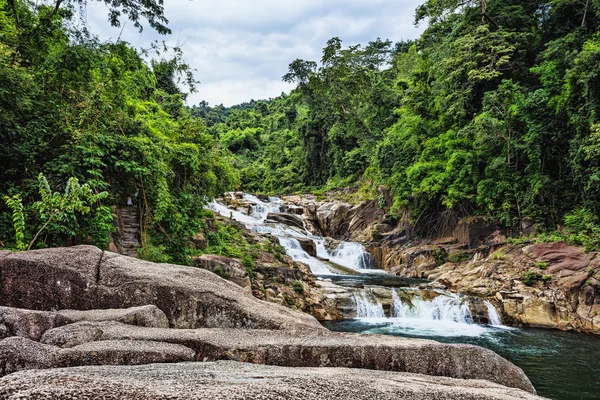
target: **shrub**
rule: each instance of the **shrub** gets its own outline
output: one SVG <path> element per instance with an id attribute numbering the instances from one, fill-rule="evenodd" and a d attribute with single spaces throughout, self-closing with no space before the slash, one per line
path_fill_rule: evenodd
<path id="1" fill-rule="evenodd" d="M 531 286 L 537 282 L 538 278 L 538 273 L 535 271 L 531 270 L 522 274 L 521 279 L 521 280 L 525 285 L 530 286 Z"/>
<path id="2" fill-rule="evenodd" d="M 551 281 L 552 280 L 552 276 L 548 274 L 546 274 L 542 276 L 542 281 L 546 283 Z"/>
<path id="3" fill-rule="evenodd" d="M 157 263 L 168 263 L 171 261 L 171 257 L 165 253 L 166 247 L 162 245 L 158 246 L 154 246 L 150 244 L 146 244 L 146 246 L 138 248 L 137 251 L 138 256 L 140 259 Z"/>
<path id="4" fill-rule="evenodd" d="M 434 250 L 434 256 L 437 266 L 441 265 L 445 263 L 448 256 L 448 255 L 445 249 L 441 248 L 438 248 Z"/>
<path id="5" fill-rule="evenodd" d="M 506 258 L 506 256 L 503 251 L 504 250 L 500 249 L 496 251 L 490 256 L 490 260 L 502 260 Z"/>
<path id="6" fill-rule="evenodd" d="M 247 254 L 243 257 L 242 262 L 246 269 L 250 277 L 255 278 L 257 274 L 256 275 L 255 268 L 255 264 L 251 256 Z"/>
<path id="7" fill-rule="evenodd" d="M 292 284 L 292 286 L 295 292 L 299 294 L 304 294 L 304 287 L 301 281 L 293 281 Z"/>
<path id="8" fill-rule="evenodd" d="M 448 256 L 448 260 L 453 263 L 460 263 L 465 261 L 469 259 L 470 258 L 468 254 L 467 253 L 459 252 L 456 252 L 452 253 Z"/>
<path id="9" fill-rule="evenodd" d="M 540 269 L 544 270 L 547 269 L 547 264 L 545 262 L 541 261 L 537 263 L 537 267 Z"/>

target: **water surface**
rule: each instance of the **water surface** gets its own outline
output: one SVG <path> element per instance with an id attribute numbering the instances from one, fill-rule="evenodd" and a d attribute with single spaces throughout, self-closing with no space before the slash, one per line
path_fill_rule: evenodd
<path id="1" fill-rule="evenodd" d="M 352 320 L 323 324 L 328 328 L 335 331 L 364 333 L 369 334 L 382 334 L 405 337 L 431 339 L 446 343 L 463 343 L 477 345 L 490 349 L 522 368 L 531 380 L 539 395 L 556 400 L 591 400 L 600 399 L 600 337 L 568 332 L 550 330 L 505 328 L 480 325 L 452 324 L 441 321 L 427 321 L 383 319 L 382 320 Z"/>

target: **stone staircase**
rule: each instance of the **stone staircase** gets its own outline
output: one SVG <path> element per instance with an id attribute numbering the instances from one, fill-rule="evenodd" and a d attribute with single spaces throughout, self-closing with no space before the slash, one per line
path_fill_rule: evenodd
<path id="1" fill-rule="evenodd" d="M 127 206 L 119 209 L 121 227 L 120 250 L 121 254 L 128 256 L 137 258 L 137 249 L 140 245 L 140 215 L 138 207 Z"/>

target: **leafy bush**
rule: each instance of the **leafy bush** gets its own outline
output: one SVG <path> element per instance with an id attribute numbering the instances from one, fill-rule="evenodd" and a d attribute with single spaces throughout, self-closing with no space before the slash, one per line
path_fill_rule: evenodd
<path id="1" fill-rule="evenodd" d="M 453 252 L 455 253 L 451 253 L 448 257 L 448 261 L 449 261 L 453 263 L 460 263 L 465 261 L 469 259 L 470 258 L 469 254 L 462 252 Z"/>
<path id="2" fill-rule="evenodd" d="M 299 294 L 304 294 L 304 286 L 302 282 L 300 281 L 293 281 L 292 284 L 292 286 L 295 292 Z"/>
<path id="3" fill-rule="evenodd" d="M 495 251 L 490 257 L 491 260 L 503 260 L 507 257 L 506 256 L 501 248 L 500 250 Z"/>
<path id="4" fill-rule="evenodd" d="M 254 278 L 257 275 L 255 271 L 255 264 L 251 256 L 247 255 L 243 258 L 242 262 L 246 269 L 250 277 Z"/>
<path id="5" fill-rule="evenodd" d="M 540 261 L 536 264 L 539 269 L 543 270 L 547 269 L 547 265 L 546 262 L 542 261 Z"/>
<path id="6" fill-rule="evenodd" d="M 150 244 L 146 244 L 146 246 L 137 249 L 137 254 L 140 259 L 157 263 L 168 263 L 171 261 L 171 257 L 167 254 L 165 254 L 166 248 L 164 245 L 155 246 Z"/>
<path id="7" fill-rule="evenodd" d="M 525 285 L 530 286 L 534 285 L 537 282 L 538 278 L 538 273 L 535 271 L 531 270 L 522 274 L 521 279 L 521 280 Z"/>
<path id="8" fill-rule="evenodd" d="M 545 283 L 547 283 L 551 281 L 552 279 L 552 275 L 546 274 L 542 276 L 542 281 Z"/>

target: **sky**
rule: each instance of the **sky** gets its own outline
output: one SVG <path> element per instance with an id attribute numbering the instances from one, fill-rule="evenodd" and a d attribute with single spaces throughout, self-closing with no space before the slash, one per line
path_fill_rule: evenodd
<path id="1" fill-rule="evenodd" d="M 201 82 L 197 92 L 188 97 L 188 105 L 194 105 L 205 99 L 211 105 L 223 104 L 228 107 L 246 101 L 272 98 L 292 89 L 292 85 L 282 82 L 281 77 L 287 73 L 289 64 L 297 58 L 315 61 L 320 60 L 322 49 L 330 38 L 338 36 L 344 45 L 365 44 L 379 37 L 396 41 L 418 38 L 424 28 L 413 25 L 415 8 L 424 0 L 165 0 L 165 12 L 172 34 L 165 37 L 156 34 L 148 25 L 141 34 L 130 23 L 126 23 L 123 29 L 112 28 L 107 21 L 107 9 L 103 2 L 89 2 L 87 9 L 87 22 L 93 32 L 103 40 L 115 41 L 119 36 L 136 47 L 146 48 L 154 39 L 164 40 L 170 45 L 178 45 L 182 48 L 186 62 L 195 70 L 195 78 Z"/>

